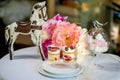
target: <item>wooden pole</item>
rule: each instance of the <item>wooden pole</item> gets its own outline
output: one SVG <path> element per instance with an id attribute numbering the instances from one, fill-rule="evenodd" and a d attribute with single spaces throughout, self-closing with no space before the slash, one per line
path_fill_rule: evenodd
<path id="1" fill-rule="evenodd" d="M 55 10 L 55 0 L 47 0 L 47 5 L 48 17 L 51 18 L 54 16 Z"/>

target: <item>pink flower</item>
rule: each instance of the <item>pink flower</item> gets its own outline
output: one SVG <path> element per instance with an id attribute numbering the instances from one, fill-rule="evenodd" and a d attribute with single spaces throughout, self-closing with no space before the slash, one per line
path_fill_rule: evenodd
<path id="1" fill-rule="evenodd" d="M 68 17 L 63 17 L 58 14 L 55 16 L 54 15 L 54 20 L 59 21 L 66 21 Z"/>
<path id="2" fill-rule="evenodd" d="M 45 57 L 47 58 L 48 57 L 48 53 L 47 46 L 52 44 L 52 39 L 47 39 L 42 43 L 42 47 Z"/>
<path id="3" fill-rule="evenodd" d="M 72 46 L 76 47 L 76 45 L 79 39 L 80 34 L 82 30 L 80 27 L 79 27 L 74 23 L 70 24 L 72 23 L 66 22 L 62 22 L 60 23 L 59 23 L 55 26 L 57 26 L 53 34 L 52 39 L 52 44 L 53 44 L 57 46 L 68 46 L 68 47 Z"/>
<path id="4" fill-rule="evenodd" d="M 55 15 L 53 19 L 49 19 L 46 24 L 46 25 L 43 26 L 45 31 L 47 32 L 50 38 L 52 38 L 53 33 L 57 26 L 56 27 L 57 24 L 67 20 L 67 17 L 63 17 L 58 14 L 56 16 Z"/>

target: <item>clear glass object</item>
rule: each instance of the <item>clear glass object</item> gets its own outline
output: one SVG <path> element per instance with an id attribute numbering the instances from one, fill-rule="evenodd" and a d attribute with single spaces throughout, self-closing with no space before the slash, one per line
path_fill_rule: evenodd
<path id="1" fill-rule="evenodd" d="M 77 57 L 76 56 L 76 50 L 73 46 L 69 47 L 65 46 L 65 48 L 64 46 L 62 50 L 63 52 L 63 61 L 67 63 L 70 63 L 75 62 Z"/>
<path id="2" fill-rule="evenodd" d="M 102 27 L 104 25 L 98 22 L 99 21 L 94 21 L 93 23 L 94 27 L 92 29 L 91 27 L 91 31 L 90 29 L 88 33 L 89 33 L 88 41 L 89 47 L 89 49 L 91 53 L 92 58 L 93 56 L 92 60 L 92 64 L 88 64 L 90 65 L 88 66 L 92 65 L 93 68 L 93 66 L 101 68 L 104 67 L 98 63 L 99 57 L 100 54 L 103 53 L 107 52 L 108 51 L 110 42 L 108 37 L 106 33 L 104 31 Z"/>
<path id="3" fill-rule="evenodd" d="M 53 45 L 49 45 L 48 48 L 48 61 L 53 62 L 58 62 L 60 59 L 60 48 Z"/>

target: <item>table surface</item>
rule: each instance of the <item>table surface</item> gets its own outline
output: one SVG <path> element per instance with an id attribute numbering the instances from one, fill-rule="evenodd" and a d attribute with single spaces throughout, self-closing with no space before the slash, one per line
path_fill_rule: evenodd
<path id="1" fill-rule="evenodd" d="M 9 54 L 5 55 L 2 59 L 1 57 L 0 64 L 0 80 L 120 80 L 120 58 L 118 56 L 111 54 L 100 54 L 98 58 L 98 63 L 104 66 L 104 68 L 89 67 L 85 67 L 83 73 L 78 76 L 70 78 L 66 78 L 60 79 L 47 77 L 40 74 L 37 69 L 39 65 L 43 62 L 41 58 L 37 48 L 35 47 L 27 47 L 29 48 L 25 48 L 18 50 L 17 50 L 14 52 L 15 56 L 14 60 L 9 60 Z"/>

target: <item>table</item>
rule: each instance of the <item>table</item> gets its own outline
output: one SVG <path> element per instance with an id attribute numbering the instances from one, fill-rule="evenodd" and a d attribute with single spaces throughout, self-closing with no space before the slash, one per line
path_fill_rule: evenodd
<path id="1" fill-rule="evenodd" d="M 120 58 L 118 56 L 111 54 L 100 54 L 98 59 L 99 63 L 99 64 L 103 64 L 107 66 L 101 69 L 102 68 L 85 68 L 82 74 L 76 77 L 61 79 L 47 77 L 40 74 L 37 69 L 38 65 L 42 63 L 43 62 L 38 51 L 37 47 L 27 47 L 29 48 L 25 48 L 17 50 L 14 52 L 15 56 L 15 59 L 13 60 L 9 60 L 9 54 L 5 55 L 2 59 L 1 57 L 0 64 L 0 80 L 120 80 Z M 111 65 L 112 63 L 112 67 Z"/>

